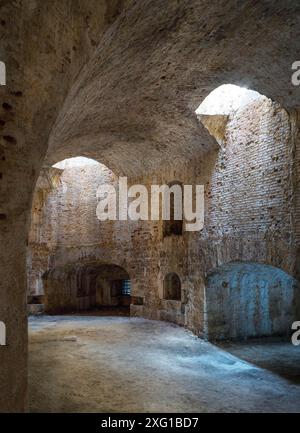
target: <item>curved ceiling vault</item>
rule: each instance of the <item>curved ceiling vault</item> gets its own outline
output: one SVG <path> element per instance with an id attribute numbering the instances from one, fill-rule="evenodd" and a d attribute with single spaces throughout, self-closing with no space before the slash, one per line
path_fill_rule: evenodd
<path id="1" fill-rule="evenodd" d="M 287 108 L 297 104 L 297 92 L 291 83 L 291 66 L 300 50 L 297 35 L 290 36 L 299 28 L 300 5 L 293 1 L 257 2 L 250 0 L 239 2 L 224 0 L 215 2 L 194 0 L 187 2 L 141 0 L 128 2 L 123 11 L 107 30 L 90 60 L 82 69 L 70 90 L 51 132 L 47 157 L 48 164 L 79 154 L 95 159 L 107 165 L 117 173 L 136 174 L 151 172 L 161 164 L 181 162 L 186 159 L 201 157 L 216 144 L 196 117 L 194 111 L 208 94 L 215 88 L 224 83 L 230 83 L 248 87 L 276 100 Z"/>

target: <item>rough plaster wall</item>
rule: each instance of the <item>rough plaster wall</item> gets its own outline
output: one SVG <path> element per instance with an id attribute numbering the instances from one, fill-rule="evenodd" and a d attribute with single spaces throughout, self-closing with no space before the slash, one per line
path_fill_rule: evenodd
<path id="1" fill-rule="evenodd" d="M 218 339 L 233 339 L 273 335 L 289 335 L 291 331 L 291 324 L 297 319 L 299 312 L 300 286 L 296 279 L 279 269 L 271 266 L 248 262 L 232 262 L 221 266 L 209 273 L 206 282 L 206 314 L 207 320 L 206 337 L 211 340 Z"/>

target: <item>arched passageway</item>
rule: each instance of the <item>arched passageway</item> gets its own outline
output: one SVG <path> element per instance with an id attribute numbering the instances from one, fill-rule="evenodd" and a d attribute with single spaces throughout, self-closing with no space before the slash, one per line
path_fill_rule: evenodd
<path id="1" fill-rule="evenodd" d="M 49 314 L 59 314 L 67 312 L 78 313 L 82 311 L 97 310 L 101 313 L 101 310 L 107 309 L 113 314 L 121 313 L 129 315 L 131 300 L 131 284 L 129 275 L 122 267 L 111 264 L 97 264 L 79 264 L 71 265 L 47 271 L 43 276 L 44 290 L 44 311 Z"/>
<path id="2" fill-rule="evenodd" d="M 205 288 L 206 310 L 206 328 L 207 336 L 210 340 L 239 339 L 250 337 L 259 337 L 273 335 L 289 335 L 291 331 L 291 325 L 297 318 L 300 312 L 299 295 L 300 287 L 298 281 L 282 270 L 273 266 L 252 262 L 240 262 L 236 261 L 222 265 L 212 270 L 207 276 Z"/>

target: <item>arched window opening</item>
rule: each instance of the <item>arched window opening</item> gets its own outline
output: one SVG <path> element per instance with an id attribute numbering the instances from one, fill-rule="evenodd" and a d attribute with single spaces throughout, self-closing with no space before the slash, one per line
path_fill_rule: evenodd
<path id="1" fill-rule="evenodd" d="M 226 132 L 226 127 L 229 119 L 232 119 L 238 111 L 243 109 L 248 105 L 261 98 L 265 97 L 258 92 L 231 84 L 224 84 L 213 90 L 202 102 L 195 111 L 197 117 L 209 132 L 221 146 L 224 144 Z"/>
<path id="2" fill-rule="evenodd" d="M 28 285 L 27 300 L 29 313 L 38 314 L 44 310 L 44 281 L 42 277 L 44 273 L 49 267 L 49 256 L 60 250 L 71 245 L 75 255 L 74 260 L 80 259 L 82 245 L 100 244 L 104 236 L 105 230 L 109 230 L 109 223 L 101 225 L 96 213 L 98 203 L 97 188 L 103 184 L 115 185 L 117 176 L 106 166 L 93 159 L 80 156 L 69 158 L 56 163 L 51 167 L 44 167 L 41 171 L 37 181 L 32 203 L 31 222 L 28 241 L 27 256 L 27 273 Z M 86 287 L 83 283 L 78 289 L 84 294 Z M 81 300 L 85 296 L 79 296 Z"/>
<path id="3" fill-rule="evenodd" d="M 173 235 L 182 235 L 183 229 L 183 192 L 182 183 L 178 181 L 174 181 L 169 183 L 168 184 L 170 195 L 169 194 L 170 212 L 170 220 L 163 220 L 163 236 L 165 237 Z M 178 210 L 181 211 L 181 219 L 177 219 L 176 214 L 176 206 L 181 208 Z"/>
<path id="4" fill-rule="evenodd" d="M 228 115 L 247 105 L 251 102 L 263 96 L 256 91 L 230 84 L 223 84 L 212 91 L 203 101 L 198 107 L 195 111 L 197 115 Z"/>
<path id="5" fill-rule="evenodd" d="M 66 159 L 58 162 L 51 167 L 56 168 L 62 170 L 63 170 L 71 168 L 80 168 L 88 166 L 98 165 L 101 164 L 96 161 L 96 160 L 80 156 L 76 157 L 68 158 Z"/>
<path id="6" fill-rule="evenodd" d="M 164 299 L 169 300 L 176 300 L 180 301 L 181 299 L 181 282 L 179 276 L 175 273 L 170 273 L 165 276 L 164 283 Z"/>

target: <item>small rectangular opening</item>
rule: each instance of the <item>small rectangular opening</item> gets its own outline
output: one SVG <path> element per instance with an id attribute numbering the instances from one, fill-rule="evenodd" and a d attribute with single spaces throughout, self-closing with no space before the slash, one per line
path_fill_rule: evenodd
<path id="1" fill-rule="evenodd" d="M 125 296 L 130 296 L 131 294 L 131 285 L 130 280 L 123 280 L 122 283 L 122 295 Z"/>

